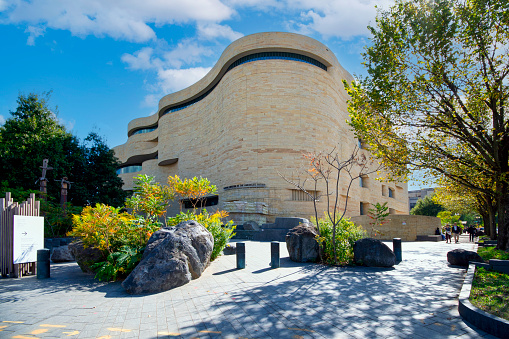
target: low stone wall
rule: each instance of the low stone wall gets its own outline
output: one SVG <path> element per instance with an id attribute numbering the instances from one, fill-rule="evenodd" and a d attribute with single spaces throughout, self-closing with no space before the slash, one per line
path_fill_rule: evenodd
<path id="1" fill-rule="evenodd" d="M 373 220 L 366 215 L 351 217 L 350 220 L 356 224 L 364 228 L 368 233 L 368 237 L 384 240 L 391 240 L 394 238 L 400 238 L 404 241 L 416 241 L 418 235 L 434 235 L 437 227 L 441 227 L 440 219 L 436 217 L 412 215 L 407 215 L 396 214 L 390 215 L 386 218 L 387 223 L 378 228 L 379 234 L 375 235 L 371 233 L 371 228 L 370 223 Z"/>

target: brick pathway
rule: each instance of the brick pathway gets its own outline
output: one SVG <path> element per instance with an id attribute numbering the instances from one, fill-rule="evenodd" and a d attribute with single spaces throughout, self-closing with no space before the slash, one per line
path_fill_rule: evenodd
<path id="1" fill-rule="evenodd" d="M 202 277 L 182 287 L 162 293 L 142 296 L 132 296 L 126 293 L 118 283 L 101 283 L 82 273 L 75 263 L 52 264 L 51 279 L 37 280 L 34 276 L 17 279 L 0 279 L 0 338 L 64 337 L 75 338 L 368 338 L 477 338 L 490 336 L 463 321 L 457 311 L 457 299 L 466 269 L 448 266 L 446 252 L 454 248 L 475 249 L 466 236 L 462 236 L 460 244 L 425 242 L 403 242 L 403 262 L 391 269 L 356 267 L 332 267 L 310 264 L 296 264 L 289 260 L 285 244 L 281 244 L 281 268 L 273 270 L 269 268 L 270 256 L 270 243 L 246 242 L 246 269 L 235 270 L 235 256 L 222 256 L 212 263 Z"/>

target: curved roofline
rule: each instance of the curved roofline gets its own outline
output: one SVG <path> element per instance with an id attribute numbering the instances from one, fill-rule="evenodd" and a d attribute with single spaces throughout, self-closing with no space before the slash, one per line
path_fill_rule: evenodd
<path id="1" fill-rule="evenodd" d="M 279 32 L 268 32 L 264 33 L 258 33 L 246 36 L 239 39 L 230 44 L 223 52 L 216 64 L 204 77 L 194 84 L 182 90 L 167 95 L 162 98 L 159 103 L 158 116 L 160 117 L 165 110 L 171 106 L 184 103 L 192 100 L 202 95 L 215 86 L 226 72 L 229 66 L 237 60 L 249 54 L 264 52 L 284 52 L 300 54 L 315 59 L 328 67 L 335 66 L 341 67 L 334 54 L 330 51 L 328 47 L 314 39 L 300 34 Z"/>
<path id="2" fill-rule="evenodd" d="M 228 70 L 229 66 L 242 57 L 255 53 L 270 52 L 282 52 L 300 54 L 315 59 L 328 67 L 337 67 L 343 69 L 336 57 L 327 46 L 312 38 L 300 34 L 283 32 L 266 32 L 262 33 L 257 33 L 245 36 L 233 42 L 225 49 L 216 63 L 213 67 L 202 79 L 190 86 L 177 92 L 171 93 L 163 97 L 159 102 L 157 113 L 148 117 L 144 117 L 133 120 L 129 123 L 128 130 L 128 137 L 137 129 L 157 125 L 159 119 L 168 108 L 191 101 L 199 97 L 216 86 Z"/>

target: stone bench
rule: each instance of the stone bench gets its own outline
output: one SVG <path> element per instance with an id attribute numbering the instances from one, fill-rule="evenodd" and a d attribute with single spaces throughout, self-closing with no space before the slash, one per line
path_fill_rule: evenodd
<path id="1" fill-rule="evenodd" d="M 430 241 L 437 242 L 442 240 L 442 236 L 440 235 L 417 235 L 417 237 L 416 241 Z"/>

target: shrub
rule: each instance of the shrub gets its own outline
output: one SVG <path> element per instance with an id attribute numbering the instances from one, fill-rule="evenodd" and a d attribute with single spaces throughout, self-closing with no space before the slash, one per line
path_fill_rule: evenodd
<path id="1" fill-rule="evenodd" d="M 323 263 L 334 265 L 338 264 L 343 265 L 351 264 L 353 261 L 353 246 L 356 241 L 366 237 L 366 231 L 347 219 L 343 219 L 339 221 L 336 227 L 335 241 L 337 257 L 337 263 L 334 259 L 333 234 L 333 225 L 327 217 L 323 219 L 319 219 L 318 223 L 320 231 L 320 236 L 317 237 L 317 240 L 321 246 L 322 250 L 321 258 Z"/>
<path id="2" fill-rule="evenodd" d="M 234 235 L 235 226 L 233 225 L 233 221 L 229 221 L 225 224 L 223 224 L 222 219 L 228 216 L 228 213 L 224 211 L 217 211 L 211 215 L 204 208 L 199 215 L 194 212 L 195 211 L 182 212 L 174 217 L 169 218 L 167 222 L 168 226 L 175 226 L 183 221 L 194 220 L 204 226 L 212 235 L 214 239 L 214 245 L 210 260 L 214 260 L 217 258 L 228 242 Z"/>
<path id="3" fill-rule="evenodd" d="M 62 208 L 60 204 L 55 203 L 41 200 L 41 209 L 43 213 L 44 219 L 44 237 L 63 237 L 72 229 L 73 221 L 73 214 L 80 214 L 83 208 L 78 206 L 74 206 L 70 203 L 66 203 L 65 209 Z"/>
<path id="4" fill-rule="evenodd" d="M 141 217 L 136 218 L 128 213 L 119 211 L 120 209 L 102 204 L 98 204 L 94 207 L 88 206 L 83 209 L 81 215 L 73 215 L 73 221 L 74 227 L 67 235 L 80 237 L 85 247 L 93 247 L 97 248 L 103 252 L 107 260 L 103 262 L 97 263 L 91 267 L 96 270 L 96 278 L 103 280 L 114 280 L 120 275 L 128 275 L 140 260 L 144 249 L 149 239 L 153 232 L 160 228 L 160 223 L 150 219 Z"/>

